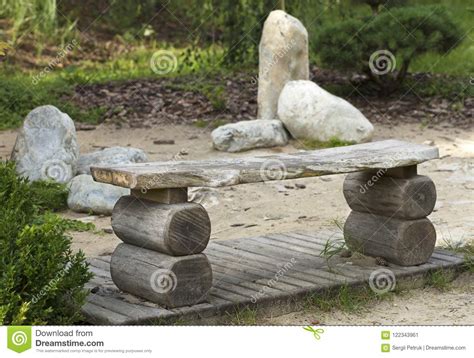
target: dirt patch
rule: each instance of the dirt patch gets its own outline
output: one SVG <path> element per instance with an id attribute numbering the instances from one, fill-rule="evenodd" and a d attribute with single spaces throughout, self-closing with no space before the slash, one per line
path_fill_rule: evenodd
<path id="1" fill-rule="evenodd" d="M 101 120 L 106 123 L 113 123 L 120 127 L 147 128 L 159 124 L 186 124 L 199 122 L 203 126 L 213 126 L 212 121 L 223 123 L 256 118 L 257 112 L 257 73 L 241 72 L 230 75 L 218 75 L 208 74 L 204 77 L 199 75 L 182 76 L 174 78 L 162 78 L 77 86 L 74 94 L 70 100 L 83 109 L 102 107 L 106 111 Z M 391 96 L 370 96 L 362 94 L 359 85 L 348 77 L 337 72 L 312 67 L 311 80 L 324 87 L 338 85 L 346 85 L 352 92 L 345 98 L 357 107 L 373 123 L 393 124 L 404 123 L 416 123 L 423 127 L 432 128 L 440 125 L 444 127 L 454 126 L 465 129 L 473 128 L 474 108 L 474 98 L 466 98 L 463 103 L 439 97 L 422 98 L 413 91 Z M 423 78 L 416 80 L 423 83 Z"/>

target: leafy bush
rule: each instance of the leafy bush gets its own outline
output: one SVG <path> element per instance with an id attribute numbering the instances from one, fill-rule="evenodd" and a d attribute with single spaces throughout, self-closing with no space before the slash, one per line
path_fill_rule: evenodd
<path id="1" fill-rule="evenodd" d="M 457 46 L 462 36 L 461 32 L 444 7 L 420 6 L 397 8 L 366 19 L 351 19 L 335 24 L 324 27 L 317 38 L 317 46 L 320 50 L 320 59 L 324 65 L 338 69 L 362 72 L 368 75 L 370 79 L 382 89 L 391 90 L 397 88 L 406 76 L 411 61 L 418 55 L 429 52 L 445 54 Z M 381 57 L 376 56 L 381 50 L 386 52 L 380 53 Z"/>
<path id="2" fill-rule="evenodd" d="M 27 179 L 17 177 L 13 163 L 0 163 L 0 229 L 0 322 L 5 325 L 16 324 L 72 324 L 81 318 L 79 309 L 87 295 L 82 286 L 91 278 L 83 252 L 74 254 L 71 249 L 71 239 L 65 235 L 66 225 L 60 217 L 49 213 L 43 214 L 44 195 L 38 195 L 38 188 L 29 183 Z"/>

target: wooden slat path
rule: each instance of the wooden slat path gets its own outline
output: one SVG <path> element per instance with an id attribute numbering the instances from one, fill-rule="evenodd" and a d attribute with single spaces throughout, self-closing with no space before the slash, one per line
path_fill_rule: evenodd
<path id="1" fill-rule="evenodd" d="M 391 168 L 414 165 L 439 157 L 438 148 L 395 140 L 386 140 L 376 142 L 319 150 L 297 152 L 297 153 L 237 158 L 190 161 L 177 161 L 142 163 L 105 167 L 91 167 L 92 176 L 97 181 L 134 189 L 157 189 L 195 187 L 218 187 L 274 180 L 302 178 L 383 168 Z"/>
<path id="2" fill-rule="evenodd" d="M 443 268 L 458 269 L 463 263 L 463 257 L 437 248 L 429 262 L 423 265 L 411 267 L 403 267 L 391 265 L 387 267 L 375 266 L 358 266 L 351 263 L 351 259 L 335 258 L 328 262 L 319 255 L 328 240 L 343 239 L 341 234 L 328 231 L 318 232 L 297 232 L 231 240 L 212 240 L 205 251 L 212 265 L 214 280 L 208 302 L 189 307 L 167 309 L 132 295 L 119 291 L 112 281 L 109 273 L 110 256 L 89 259 L 90 269 L 95 276 L 86 287 L 93 290 L 82 310 L 89 323 L 104 325 L 170 323 L 181 320 L 194 321 L 220 316 L 246 305 L 260 309 L 282 306 L 308 294 L 345 285 L 356 285 L 367 284 L 371 273 L 375 270 L 387 268 L 393 272 L 397 280 L 420 276 L 432 270 Z"/>

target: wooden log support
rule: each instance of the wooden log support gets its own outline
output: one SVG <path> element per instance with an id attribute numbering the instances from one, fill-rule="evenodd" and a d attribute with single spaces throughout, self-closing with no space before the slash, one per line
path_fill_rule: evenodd
<path id="1" fill-rule="evenodd" d="M 354 211 L 352 211 L 346 221 L 344 228 L 344 237 L 347 244 L 351 250 L 360 252 L 366 255 L 377 257 L 383 257 L 388 261 L 398 265 L 407 266 L 423 264 L 429 259 L 433 252 L 436 240 L 436 232 L 431 222 L 426 218 L 414 220 L 404 220 Z"/>
<path id="2" fill-rule="evenodd" d="M 211 227 L 209 216 L 206 211 L 200 204 L 188 202 L 173 204 L 164 204 L 141 198 L 139 201 L 133 196 L 122 196 L 115 205 L 112 215 L 112 226 L 115 233 L 123 242 L 174 256 L 188 255 L 200 253 L 206 248 L 210 237 Z"/>
<path id="3" fill-rule="evenodd" d="M 361 172 L 347 175 L 343 187 L 344 196 L 348 204 L 353 211 L 366 212 L 378 215 L 408 219 L 418 219 L 426 217 L 433 211 L 436 201 L 436 189 L 432 180 L 425 176 L 415 175 L 408 179 L 396 178 L 387 175 L 379 176 L 373 173 Z"/>
<path id="4" fill-rule="evenodd" d="M 113 281 L 119 289 L 149 300 L 155 303 L 171 308 L 192 305 L 206 301 L 210 289 L 212 285 L 212 268 L 205 254 L 198 254 L 180 257 L 173 257 L 146 249 L 122 243 L 118 245 L 113 254 L 111 261 L 111 276 Z"/>
<path id="5" fill-rule="evenodd" d="M 188 201 L 188 192 L 187 188 L 165 189 L 149 189 L 151 190 L 145 188 L 141 189 L 131 189 L 131 195 L 138 198 L 142 198 L 161 203 L 168 204 L 182 203 Z"/>

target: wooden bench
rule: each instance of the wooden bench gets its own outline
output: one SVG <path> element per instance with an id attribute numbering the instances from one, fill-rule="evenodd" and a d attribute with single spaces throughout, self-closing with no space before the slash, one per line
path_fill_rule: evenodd
<path id="1" fill-rule="evenodd" d="M 205 301 L 212 284 L 212 268 L 204 252 L 209 240 L 211 225 L 206 211 L 200 204 L 188 202 L 187 187 L 221 187 L 241 184 L 348 173 L 343 186 L 345 199 L 352 210 L 344 226 L 344 237 L 349 248 L 371 256 L 381 257 L 392 263 L 405 266 L 417 265 L 427 262 L 435 248 L 436 233 L 432 223 L 426 218 L 433 210 L 436 200 L 435 186 L 429 178 L 417 174 L 417 164 L 439 157 L 438 148 L 393 140 L 386 141 L 312 151 L 240 158 L 187 161 L 156 162 L 106 167 L 91 167 L 92 175 L 96 181 L 132 189 L 131 195 L 122 197 L 117 203 L 112 214 L 112 226 L 117 236 L 123 241 L 114 251 L 111 261 L 111 275 L 116 286 L 122 290 L 168 307 L 180 307 Z"/>

